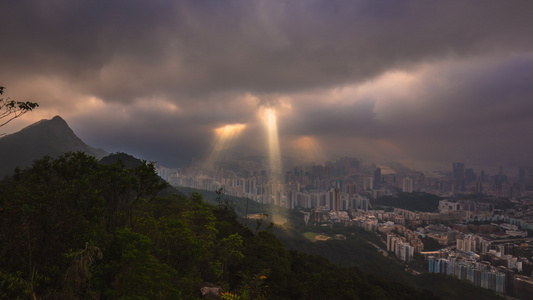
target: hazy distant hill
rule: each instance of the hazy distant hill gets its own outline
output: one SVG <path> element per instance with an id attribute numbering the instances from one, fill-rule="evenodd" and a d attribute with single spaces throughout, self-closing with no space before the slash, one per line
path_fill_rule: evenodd
<path id="1" fill-rule="evenodd" d="M 53 157 L 57 157 L 62 154 L 69 151 L 82 151 L 89 155 L 100 158 L 108 154 L 105 150 L 94 148 L 86 144 L 78 137 L 74 133 L 65 121 L 60 116 L 56 116 L 50 120 L 41 120 L 13 134 L 8 135 L 0 139 L 0 179 L 12 173 L 17 166 L 22 167 L 27 167 L 31 165 L 33 161 L 47 155 Z"/>

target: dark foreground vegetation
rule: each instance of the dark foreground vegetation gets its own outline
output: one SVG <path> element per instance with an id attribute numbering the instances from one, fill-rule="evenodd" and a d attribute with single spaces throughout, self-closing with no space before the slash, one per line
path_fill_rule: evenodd
<path id="1" fill-rule="evenodd" d="M 143 162 L 135 167 L 127 168 L 122 161 L 104 164 L 82 153 L 68 153 L 56 159 L 46 157 L 37 161 L 28 169 L 18 170 L 1 184 L 0 195 L 0 299 L 200 299 L 200 287 L 204 285 L 220 286 L 225 298 L 242 299 L 436 299 L 431 292 L 418 290 L 391 280 L 365 274 L 354 267 L 341 267 L 321 257 L 287 249 L 273 234 L 263 230 L 251 230 L 237 221 L 231 204 L 220 196 L 216 205 L 206 204 L 198 193 L 192 193 L 187 196 L 176 194 L 161 196 L 160 191 L 167 187 L 155 173 L 152 163 Z"/>
<path id="2" fill-rule="evenodd" d="M 383 196 L 372 200 L 372 205 L 391 207 L 395 207 L 409 210 L 413 211 L 430 212 L 438 212 L 438 208 L 439 202 L 442 198 L 438 196 L 431 194 L 418 192 L 416 193 L 400 193 L 396 196 Z"/>

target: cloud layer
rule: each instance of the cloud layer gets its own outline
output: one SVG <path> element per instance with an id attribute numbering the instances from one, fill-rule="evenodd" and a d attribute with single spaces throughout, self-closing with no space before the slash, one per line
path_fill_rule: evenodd
<path id="1" fill-rule="evenodd" d="M 0 4 L 0 79 L 8 97 L 38 101 L 41 108 L 3 129 L 9 133 L 39 119 L 62 115 L 80 137 L 92 145 L 111 151 L 125 151 L 168 166 L 185 165 L 194 157 L 206 156 L 212 151 L 215 129 L 228 124 L 248 124 L 237 142 L 261 147 L 266 137 L 259 117 L 262 109 L 269 107 L 277 110 L 282 154 L 310 150 L 293 148 L 302 137 L 312 138 L 327 157 L 348 155 L 383 161 L 398 160 L 420 168 L 459 161 L 486 166 L 516 166 L 533 163 L 530 137 L 533 133 L 533 91 L 533 40 L 531 36 L 533 3 L 529 1 L 484 1 L 483 7 L 476 1 L 437 2 L 419 1 L 201 1 L 40 1 L 20 0 Z"/>

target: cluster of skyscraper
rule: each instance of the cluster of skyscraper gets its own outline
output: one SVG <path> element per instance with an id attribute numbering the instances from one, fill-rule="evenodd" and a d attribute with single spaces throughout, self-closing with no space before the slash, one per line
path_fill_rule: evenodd
<path id="1" fill-rule="evenodd" d="M 387 235 L 387 251 L 392 252 L 401 260 L 405 262 L 409 262 L 412 258 L 414 254 L 414 247 L 412 246 L 400 237 L 393 235 Z"/>
<path id="2" fill-rule="evenodd" d="M 462 280 L 467 280 L 473 283 L 474 285 L 495 291 L 501 293 L 508 293 L 512 286 L 514 279 L 514 273 L 502 271 L 494 267 L 487 263 L 479 262 L 468 260 L 458 257 L 451 257 L 448 259 L 436 258 L 431 255 L 428 259 L 428 272 L 433 273 L 440 273 L 450 275 Z"/>
<path id="3" fill-rule="evenodd" d="M 297 166 L 285 161 L 274 177 L 268 161 L 236 160 L 222 163 L 213 168 L 206 169 L 203 164 L 194 165 L 185 170 L 161 170 L 161 175 L 173 185 L 212 190 L 224 187 L 228 195 L 246 197 L 258 202 L 292 208 L 300 208 L 306 210 L 304 219 L 319 224 L 339 222 L 364 228 L 372 232 L 380 232 L 387 241 L 387 250 L 403 261 L 409 262 L 415 252 L 429 256 L 428 267 L 429 272 L 446 274 L 470 281 L 476 285 L 502 293 L 508 293 L 514 286 L 523 285 L 514 291 L 533 291 L 533 284 L 514 272 L 522 272 L 522 265 L 530 264 L 527 258 L 517 256 L 520 251 L 510 252 L 504 249 L 506 244 L 496 245 L 489 241 L 507 239 L 511 240 L 527 236 L 526 229 L 533 229 L 533 205 L 528 201 L 532 196 L 525 187 L 533 184 L 532 169 L 520 168 L 518 179 L 504 175 L 501 167 L 498 174 L 491 176 L 481 171 L 480 176 L 460 162 L 453 163 L 452 171 L 435 176 L 429 176 L 423 173 L 400 168 L 397 172 L 382 166 L 362 167 L 356 158 L 344 158 L 334 162 Z M 395 195 L 399 192 L 409 192 L 420 191 L 447 197 L 439 202 L 438 212 L 418 212 L 395 208 L 393 212 L 371 210 L 369 199 L 385 195 Z M 505 210 L 495 208 L 493 204 L 474 199 L 464 200 L 456 199 L 457 194 L 481 194 L 487 197 L 511 196 L 516 203 L 521 203 L 520 209 L 512 210 L 507 214 Z M 443 246 L 439 251 L 424 252 L 423 237 L 432 238 Z M 500 225 L 480 225 L 485 235 L 472 234 L 468 224 L 474 220 L 478 222 L 496 222 Z M 500 269 L 492 266 L 502 264 L 508 267 Z M 495 230 L 499 226 L 496 233 L 487 233 L 485 229 Z M 410 226 L 417 230 L 410 230 L 405 226 Z M 422 222 L 430 225 L 422 227 Z M 522 196 L 526 201 L 520 202 Z"/>

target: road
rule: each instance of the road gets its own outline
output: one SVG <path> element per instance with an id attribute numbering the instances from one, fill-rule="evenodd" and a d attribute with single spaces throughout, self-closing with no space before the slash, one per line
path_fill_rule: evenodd
<path id="1" fill-rule="evenodd" d="M 389 255 L 387 251 L 382 249 L 382 248 L 375 244 L 369 241 L 366 241 L 370 244 L 375 247 L 378 251 L 382 253 L 383 256 L 388 257 L 388 255 Z"/>

